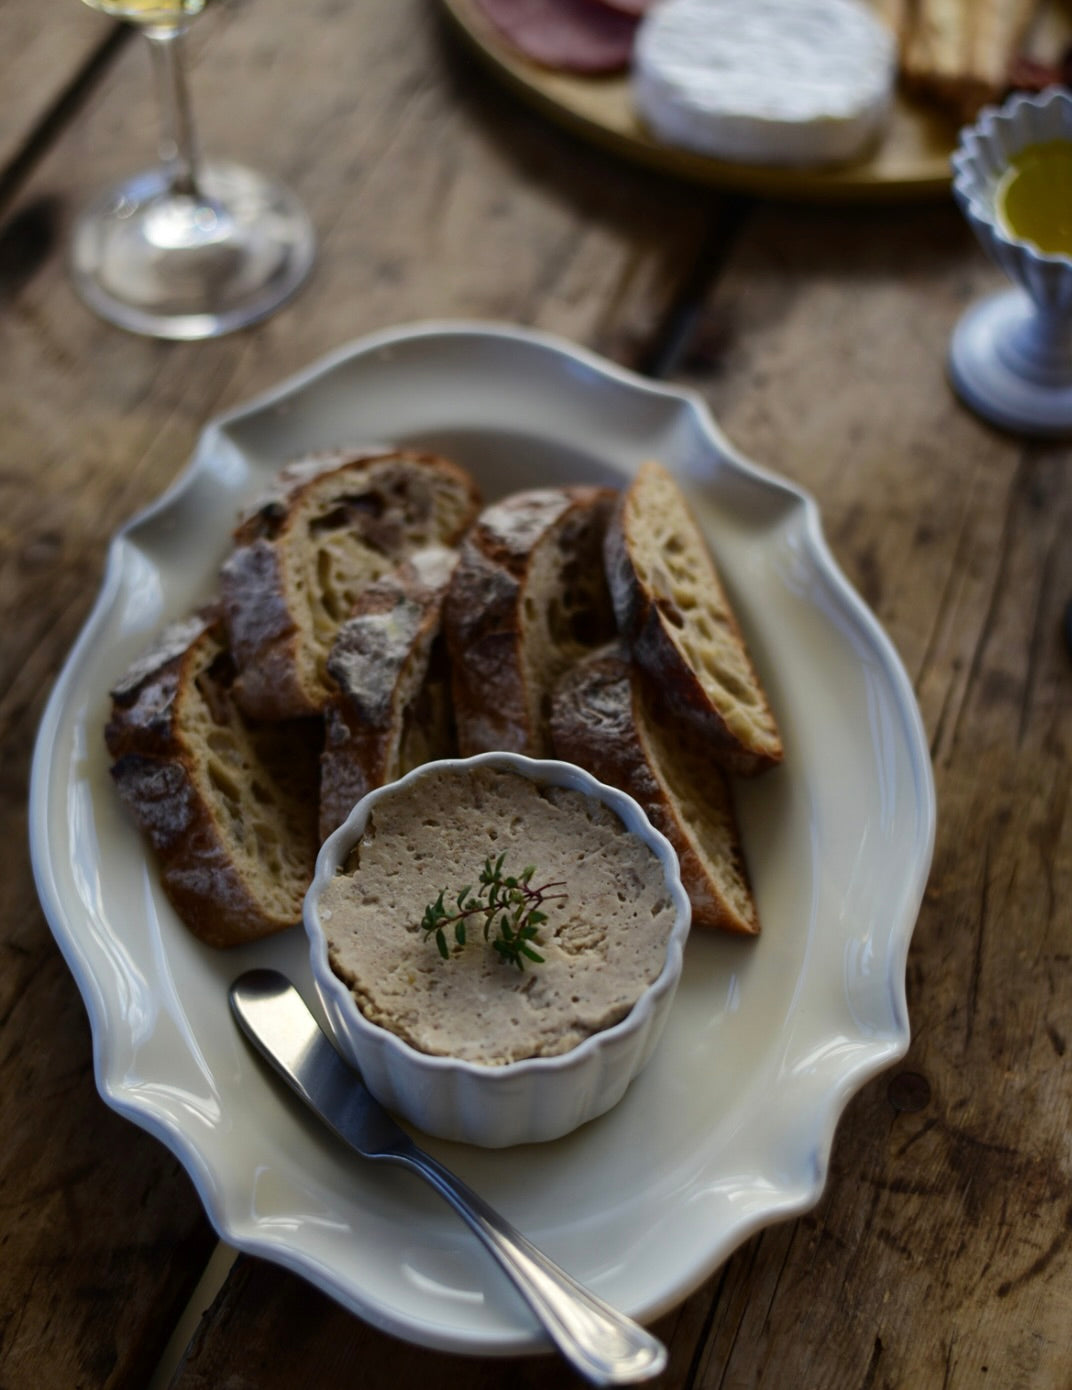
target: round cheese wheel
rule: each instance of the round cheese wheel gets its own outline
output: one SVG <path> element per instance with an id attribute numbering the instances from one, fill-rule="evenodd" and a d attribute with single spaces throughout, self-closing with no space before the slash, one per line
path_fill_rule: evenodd
<path id="1" fill-rule="evenodd" d="M 640 23 L 634 52 L 632 90 L 637 112 L 660 140 L 727 160 L 770 165 L 810 165 L 847 161 L 859 156 L 883 128 L 890 109 L 896 73 L 896 45 L 892 33 L 857 0 L 663 0 Z"/>

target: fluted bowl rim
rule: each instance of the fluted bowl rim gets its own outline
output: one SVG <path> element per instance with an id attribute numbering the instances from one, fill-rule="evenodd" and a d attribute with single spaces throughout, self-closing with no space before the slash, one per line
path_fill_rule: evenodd
<path id="1" fill-rule="evenodd" d="M 1002 103 L 983 107 L 974 123 L 961 129 L 956 147 L 951 157 L 953 195 L 965 215 L 990 238 L 1035 263 L 1072 268 L 1071 256 L 1044 252 L 1029 241 L 1011 234 L 1001 223 L 995 197 L 1001 174 L 1008 167 L 1011 156 L 1033 143 L 1045 138 L 1072 138 L 1072 89 L 1056 84 L 1037 94 L 1015 93 Z M 1027 121 L 1032 121 L 1033 128 L 1027 129 Z"/>

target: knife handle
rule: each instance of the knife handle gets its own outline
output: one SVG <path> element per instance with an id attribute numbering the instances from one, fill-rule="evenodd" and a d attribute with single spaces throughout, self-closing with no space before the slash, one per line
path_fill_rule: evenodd
<path id="1" fill-rule="evenodd" d="M 392 1159 L 425 1179 L 470 1227 L 523 1297 L 564 1356 L 594 1385 L 616 1385 L 640 1382 L 658 1375 L 667 1365 L 667 1352 L 662 1343 L 637 1323 L 602 1300 L 560 1268 L 454 1174 L 409 1140 L 394 1147 Z"/>

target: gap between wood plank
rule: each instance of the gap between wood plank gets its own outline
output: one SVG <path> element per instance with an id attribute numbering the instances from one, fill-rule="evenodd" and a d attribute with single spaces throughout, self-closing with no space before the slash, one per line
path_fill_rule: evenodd
<path id="1" fill-rule="evenodd" d="M 648 349 L 639 360 L 638 371 L 660 381 L 670 377 L 686 358 L 695 334 L 698 319 L 713 289 L 719 281 L 755 205 L 755 200 L 744 196 L 728 195 L 718 203 L 713 226 L 692 266 L 670 304 L 662 324 L 657 326 Z"/>
<path id="2" fill-rule="evenodd" d="M 0 220 L 4 217 L 18 193 L 67 126 L 90 96 L 132 35 L 132 29 L 127 25 L 118 23 L 88 57 L 26 137 L 21 147 L 0 171 Z"/>
<path id="3" fill-rule="evenodd" d="M 220 1240 L 208 1260 L 204 1270 L 187 1303 L 177 1320 L 145 1390 L 167 1390 L 185 1358 L 185 1354 L 202 1318 L 215 1301 L 232 1270 L 239 1252 Z"/>

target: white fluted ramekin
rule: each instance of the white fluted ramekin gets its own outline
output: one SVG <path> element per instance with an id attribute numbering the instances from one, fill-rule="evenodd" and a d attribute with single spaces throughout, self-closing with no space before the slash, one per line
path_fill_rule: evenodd
<path id="1" fill-rule="evenodd" d="M 320 849 L 315 875 L 305 900 L 304 921 L 309 941 L 314 982 L 340 1051 L 361 1074 L 370 1091 L 387 1108 L 431 1136 L 496 1148 L 558 1138 L 613 1107 L 651 1056 L 666 1023 L 681 974 L 691 915 L 674 850 L 631 797 L 607 786 L 573 764 L 497 752 L 424 764 L 400 780 L 368 793 Z M 319 914 L 320 897 L 362 835 L 373 807 L 400 788 L 441 769 L 467 770 L 486 765 L 520 774 L 542 785 L 567 787 L 598 799 L 615 812 L 628 831 L 648 846 L 660 863 L 675 915 L 661 972 L 620 1022 L 592 1035 L 564 1054 L 490 1066 L 420 1052 L 392 1032 L 364 1018 L 349 988 L 332 971 Z"/>
<path id="2" fill-rule="evenodd" d="M 984 249 L 1011 280 L 1023 287 L 1037 306 L 1063 314 L 1072 313 L 1072 261 L 1066 256 L 1045 254 L 1035 246 L 1012 235 L 1001 223 L 997 203 L 998 187 L 1014 156 L 1028 146 L 1055 140 L 1072 141 L 1072 92 L 1062 87 L 1051 87 L 1038 95 L 1016 94 L 999 107 L 984 107 L 975 124 L 963 130 L 951 161 L 954 175 L 953 194 Z"/>
<path id="3" fill-rule="evenodd" d="M 1000 427 L 1028 435 L 1063 436 L 1072 433 L 1072 257 L 1045 253 L 1032 243 L 1014 236 L 1002 219 L 999 206 L 1001 181 L 1015 156 L 1028 146 L 1055 141 L 1072 141 L 1072 94 L 1062 88 L 1050 88 L 1038 96 L 1014 95 L 1000 107 L 984 107 L 975 125 L 964 130 L 952 159 L 954 197 L 985 251 L 1014 284 L 972 306 L 959 319 L 950 343 L 949 366 L 953 387 L 969 408 Z"/>

